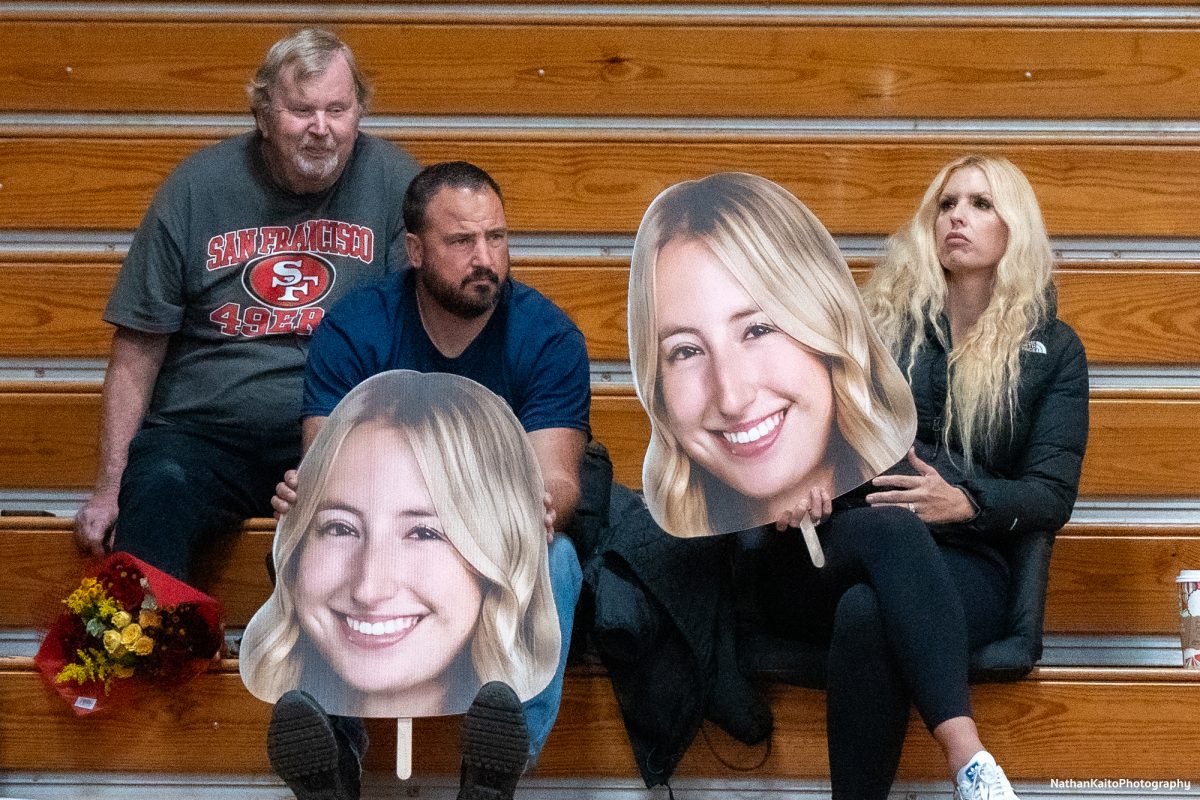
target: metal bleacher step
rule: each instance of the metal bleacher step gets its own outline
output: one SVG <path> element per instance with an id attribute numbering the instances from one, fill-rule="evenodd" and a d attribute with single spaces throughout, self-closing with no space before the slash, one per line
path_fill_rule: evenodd
<path id="1" fill-rule="evenodd" d="M 1178 667 L 1183 665 L 1179 636 L 1118 635 L 1080 635 L 1050 634 L 1045 637 L 1043 656 L 1039 664 L 1043 666 L 1098 667 Z"/>
<path id="2" fill-rule="evenodd" d="M 1038 664 L 1049 667 L 1180 667 L 1182 662 L 1179 639 L 1175 636 L 1123 635 L 1082 635 L 1050 634 L 1045 637 L 1043 658 Z M 0 657 L 34 657 L 43 634 L 29 629 L 0 630 Z M 242 628 L 228 628 L 225 636 L 232 651 L 236 651 L 242 632 Z"/>
<path id="3" fill-rule="evenodd" d="M 110 772 L 102 773 L 11 773 L 0 775 L 0 800 L 247 800 L 292 800 L 293 794 L 274 777 L 257 775 L 152 774 Z M 1067 776 L 1047 782 L 1013 782 L 1021 800 L 1059 800 L 1083 796 L 1095 800 L 1130 800 L 1196 797 L 1199 787 L 1186 780 L 1142 781 L 1116 778 L 1100 779 Z M 827 800 L 830 790 L 827 780 L 792 781 L 755 779 L 720 780 L 678 779 L 672 782 L 672 790 L 680 800 Z M 516 792 L 519 800 L 657 800 L 669 796 L 664 788 L 647 789 L 635 780 L 525 778 Z M 403 782 L 389 775 L 368 773 L 364 779 L 362 800 L 455 800 L 459 786 L 454 778 L 416 778 Z M 888 800 L 951 800 L 953 794 L 949 782 L 897 781 Z"/>

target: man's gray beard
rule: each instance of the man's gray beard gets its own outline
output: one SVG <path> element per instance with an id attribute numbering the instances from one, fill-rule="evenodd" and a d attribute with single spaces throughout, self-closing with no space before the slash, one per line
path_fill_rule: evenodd
<path id="1" fill-rule="evenodd" d="M 418 278 L 429 295 L 446 311 L 464 320 L 475 319 L 495 307 L 507 278 L 499 284 L 489 298 L 485 299 L 442 281 L 429 269 L 421 269 L 417 271 Z"/>
<path id="2" fill-rule="evenodd" d="M 296 166 L 301 174 L 310 179 L 321 180 L 326 178 L 333 174 L 339 165 L 339 154 L 335 151 L 325 158 L 314 160 L 298 154 L 295 159 Z"/>

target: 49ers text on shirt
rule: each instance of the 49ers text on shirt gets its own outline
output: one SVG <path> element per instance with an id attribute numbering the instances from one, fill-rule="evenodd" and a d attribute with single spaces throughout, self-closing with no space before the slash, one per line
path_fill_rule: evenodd
<path id="1" fill-rule="evenodd" d="M 325 309 L 317 305 L 329 292 L 336 278 L 334 266 L 324 255 L 353 258 L 370 265 L 374 255 L 374 233 L 369 227 L 324 219 L 307 221 L 293 227 L 273 226 L 243 229 L 213 236 L 208 243 L 206 268 L 211 271 L 243 264 L 242 283 L 251 301 L 245 305 L 229 301 L 211 312 L 208 318 L 227 336 L 255 337 L 285 334 L 311 335 L 324 316 Z"/>

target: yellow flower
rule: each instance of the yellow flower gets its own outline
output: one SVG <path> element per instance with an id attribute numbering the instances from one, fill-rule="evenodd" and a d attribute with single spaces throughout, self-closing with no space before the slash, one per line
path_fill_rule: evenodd
<path id="1" fill-rule="evenodd" d="M 69 681 L 74 681 L 80 684 L 85 683 L 88 679 L 87 671 L 81 665 L 72 663 L 64 666 L 57 675 L 55 679 L 57 683 L 63 683 Z"/>
<path id="2" fill-rule="evenodd" d="M 132 648 L 134 653 L 140 656 L 144 656 L 148 655 L 152 652 L 154 645 L 154 639 L 143 635 L 137 639 Z"/>
<path id="3" fill-rule="evenodd" d="M 113 673 L 117 678 L 128 678 L 133 676 L 134 672 L 134 668 L 131 666 L 121 665 L 119 664 L 114 666 Z"/>
<path id="4" fill-rule="evenodd" d="M 138 623 L 143 629 L 151 627 L 161 627 L 161 615 L 157 611 L 146 609 L 142 609 L 139 613 Z"/>
<path id="5" fill-rule="evenodd" d="M 95 579 L 87 578 L 82 581 L 79 587 L 63 601 L 74 614 L 81 614 L 99 599 L 107 599 L 101 587 L 96 583 Z"/>
<path id="6" fill-rule="evenodd" d="M 116 630 L 111 629 L 104 632 L 103 643 L 106 650 L 111 654 L 115 654 L 122 644 L 122 634 Z"/>
<path id="7" fill-rule="evenodd" d="M 132 617 L 127 611 L 121 611 L 114 614 L 111 619 L 111 624 L 118 629 L 123 629 L 132 622 Z"/>
<path id="8" fill-rule="evenodd" d="M 128 624 L 121 629 L 120 636 L 120 643 L 126 646 L 132 646 L 142 634 L 140 626 L 136 624 Z"/>
<path id="9" fill-rule="evenodd" d="M 96 614 L 101 617 L 111 617 L 121 610 L 115 601 L 106 595 L 102 594 L 94 600 L 96 608 Z"/>

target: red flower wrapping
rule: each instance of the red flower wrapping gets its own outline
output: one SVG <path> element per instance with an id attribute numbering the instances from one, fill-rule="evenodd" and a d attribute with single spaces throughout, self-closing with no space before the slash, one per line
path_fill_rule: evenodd
<path id="1" fill-rule="evenodd" d="M 81 662 L 80 653 L 109 654 L 100 631 L 113 625 L 92 622 L 97 630 L 89 631 L 86 617 L 66 606 L 50 628 L 34 660 L 47 681 L 80 716 L 118 702 L 140 682 L 166 686 L 177 685 L 204 671 L 220 652 L 224 639 L 221 608 L 215 599 L 128 554 L 115 553 L 102 560 L 91 576 L 112 604 L 105 605 L 128 613 L 135 624 L 144 608 L 150 612 L 140 633 L 129 630 L 132 637 L 152 640 L 151 652 L 134 654 L 133 639 L 116 649 L 132 676 L 84 680 L 59 678 L 67 665 Z"/>

